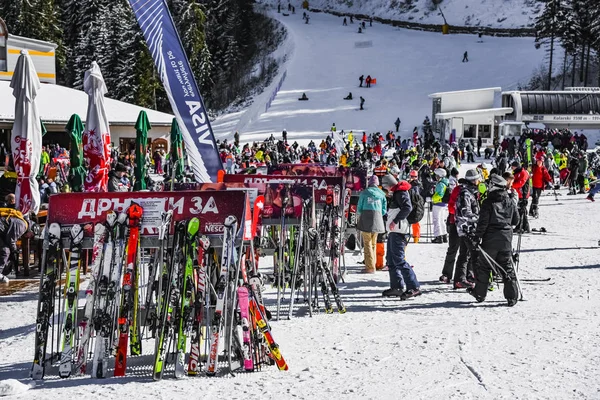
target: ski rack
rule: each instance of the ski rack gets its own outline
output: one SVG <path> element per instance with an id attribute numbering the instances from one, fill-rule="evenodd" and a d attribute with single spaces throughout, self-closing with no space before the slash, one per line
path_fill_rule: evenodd
<path id="1" fill-rule="evenodd" d="M 140 239 L 140 249 L 160 248 L 160 245 L 158 237 L 152 237 L 142 236 Z M 207 236 L 210 241 L 210 246 L 214 248 L 222 248 L 223 244 L 222 235 L 212 236 Z M 89 250 L 93 248 L 93 237 L 85 237 L 82 243 L 82 249 Z M 71 247 L 69 238 L 61 238 L 63 252 Z M 170 235 L 167 246 L 170 250 L 173 246 L 173 235 Z M 239 247 L 242 241 L 242 239 L 236 236 L 235 246 Z M 44 243 L 43 250 L 47 250 L 48 243 Z"/>

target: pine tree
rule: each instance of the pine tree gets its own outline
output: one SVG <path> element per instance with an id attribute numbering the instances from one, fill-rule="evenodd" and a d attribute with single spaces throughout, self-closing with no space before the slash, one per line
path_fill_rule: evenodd
<path id="1" fill-rule="evenodd" d="M 548 75 L 546 89 L 550 90 L 552 83 L 552 74 L 555 46 L 555 41 L 560 35 L 562 28 L 560 16 L 563 14 L 563 10 L 561 0 L 542 0 L 545 4 L 544 11 L 540 14 L 536 20 L 535 28 L 536 32 L 536 47 L 540 47 L 543 43 L 549 46 L 548 52 L 549 56 L 548 69 Z"/>
<path id="2" fill-rule="evenodd" d="M 207 44 L 201 49 L 200 60 L 200 72 L 198 78 L 199 79 L 198 83 L 201 91 L 205 96 L 210 98 L 210 94 L 214 83 L 212 77 L 214 67 L 212 61 L 212 56 Z"/>

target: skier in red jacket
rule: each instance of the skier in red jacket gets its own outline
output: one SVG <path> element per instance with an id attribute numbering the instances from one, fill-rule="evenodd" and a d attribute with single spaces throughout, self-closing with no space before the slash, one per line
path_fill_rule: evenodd
<path id="1" fill-rule="evenodd" d="M 530 208 L 529 215 L 535 218 L 539 216 L 538 204 L 541 193 L 544 189 L 546 184 L 552 184 L 553 181 L 548 171 L 544 165 L 543 156 L 541 157 L 536 157 L 536 163 L 533 167 L 532 172 L 532 203 Z"/>
<path id="2" fill-rule="evenodd" d="M 517 229 L 522 232 L 531 233 L 527 217 L 527 208 L 530 189 L 529 179 L 530 177 L 528 171 L 515 160 L 511 165 L 514 175 L 514 179 L 512 187 L 516 190 L 519 198 L 518 209 L 520 217 L 520 221 Z"/>

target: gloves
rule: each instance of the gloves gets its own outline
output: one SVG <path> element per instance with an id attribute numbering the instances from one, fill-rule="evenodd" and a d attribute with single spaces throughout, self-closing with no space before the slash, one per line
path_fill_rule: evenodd
<path id="1" fill-rule="evenodd" d="M 512 258 L 514 264 L 518 263 L 519 259 L 519 254 L 517 253 L 513 253 Z"/>
<path id="2" fill-rule="evenodd" d="M 481 242 L 481 238 L 478 237 L 473 235 L 470 235 L 469 237 L 473 245 L 473 247 L 477 249 L 480 246 Z"/>

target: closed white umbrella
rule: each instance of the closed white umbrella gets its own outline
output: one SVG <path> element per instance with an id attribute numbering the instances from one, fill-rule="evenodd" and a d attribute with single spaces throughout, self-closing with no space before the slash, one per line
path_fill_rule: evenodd
<path id="1" fill-rule="evenodd" d="M 41 86 L 33 63 L 26 50 L 22 50 L 16 66 L 10 86 L 16 99 L 15 108 L 14 123 L 11 138 L 11 147 L 14 165 L 17 174 L 16 199 L 16 207 L 25 214 L 29 212 L 38 213 L 40 204 L 40 197 L 39 188 L 36 178 L 40 168 L 40 164 L 42 141 L 42 131 L 39 113 L 35 102 L 35 98 Z"/>
<path id="2" fill-rule="evenodd" d="M 110 164 L 110 146 L 111 140 L 108 120 L 106 114 L 104 104 L 104 95 L 108 92 L 100 69 L 96 62 L 92 62 L 91 68 L 85 72 L 84 83 L 84 90 L 88 95 L 88 105 L 85 129 L 83 136 L 83 151 L 84 157 L 88 162 L 88 174 L 85 180 L 84 185 L 85 191 L 98 192 L 107 192 L 108 175 Z"/>

